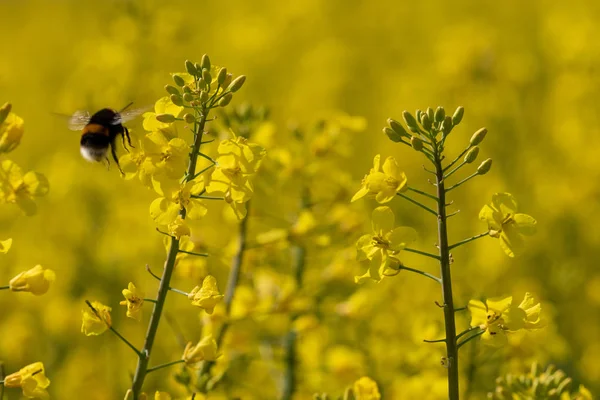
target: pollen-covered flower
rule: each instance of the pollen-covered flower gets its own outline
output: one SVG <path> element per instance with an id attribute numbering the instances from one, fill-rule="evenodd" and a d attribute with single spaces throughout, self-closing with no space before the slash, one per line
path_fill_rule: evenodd
<path id="1" fill-rule="evenodd" d="M 169 182 L 164 182 L 161 188 L 156 191 L 164 196 L 153 201 L 150 206 L 150 214 L 157 224 L 162 225 L 168 225 L 174 222 L 181 211 L 185 209 L 187 218 L 196 219 L 200 218 L 206 214 L 207 208 L 201 200 L 195 197 L 203 190 L 205 184 L 201 181 L 190 181 L 184 184 L 178 184 L 174 185 Z"/>
<path id="2" fill-rule="evenodd" d="M 45 400 L 50 398 L 46 389 L 50 386 L 50 380 L 45 375 L 45 370 L 42 362 L 36 362 L 26 366 L 16 372 L 5 377 L 4 382 L 4 386 L 8 388 L 21 388 L 25 397 Z"/>
<path id="3" fill-rule="evenodd" d="M 25 292 L 29 292 L 35 295 L 41 295 L 47 292 L 51 284 L 55 279 L 55 274 L 53 270 L 47 269 L 37 264 L 36 266 L 26 271 L 22 272 L 9 281 L 10 290 L 17 292 L 21 291 Z"/>
<path id="4" fill-rule="evenodd" d="M 216 305 L 225 297 L 219 293 L 216 279 L 211 275 L 207 275 L 204 279 L 201 287 L 196 286 L 189 294 L 188 297 L 191 301 L 193 305 L 204 309 L 208 314 L 212 314 Z"/>
<path id="5" fill-rule="evenodd" d="M 112 326 L 112 321 L 110 313 L 111 308 L 97 301 L 90 302 L 93 309 L 88 306 L 82 311 L 82 326 L 81 330 L 86 336 L 99 335 L 103 333 Z"/>
<path id="6" fill-rule="evenodd" d="M 15 149 L 19 144 L 24 132 L 24 124 L 23 119 L 10 111 L 10 106 L 6 104 L 1 108 L 4 109 L 8 106 L 9 113 L 6 115 L 4 120 L 0 122 L 0 153 L 7 153 Z"/>
<path id="7" fill-rule="evenodd" d="M 142 308 L 144 301 L 144 293 L 139 290 L 132 282 L 130 282 L 127 289 L 123 289 L 122 293 L 126 300 L 120 302 L 120 305 L 125 305 L 127 308 L 126 316 L 139 321 L 141 318 Z"/>
<path id="8" fill-rule="evenodd" d="M 8 239 L 0 241 L 0 253 L 6 254 L 10 249 L 12 245 L 13 239 L 11 238 Z"/>
<path id="9" fill-rule="evenodd" d="M 203 337 L 195 346 L 191 341 L 187 344 L 182 357 L 186 364 L 191 365 L 197 364 L 202 361 L 214 361 L 218 357 L 217 352 L 217 344 L 212 335 L 213 334 Z"/>
<path id="10" fill-rule="evenodd" d="M 388 206 L 383 206 L 375 209 L 372 214 L 372 233 L 361 236 L 356 244 L 357 248 L 357 261 L 370 260 L 370 266 L 368 271 L 364 275 L 355 277 L 357 283 L 369 278 L 379 282 L 385 275 L 388 270 L 396 270 L 401 263 L 397 257 L 401 250 L 405 248 L 408 244 L 416 240 L 416 232 L 413 228 L 407 227 L 398 227 L 394 228 L 395 222 L 395 217 L 393 212 Z"/>
<path id="11" fill-rule="evenodd" d="M 184 220 L 179 214 L 174 221 L 168 225 L 168 233 L 172 236 L 179 240 L 182 236 L 191 236 L 191 231 L 189 227 Z"/>
<path id="12" fill-rule="evenodd" d="M 507 193 L 495 193 L 492 198 L 492 203 L 483 207 L 479 214 L 480 219 L 487 222 L 490 236 L 499 239 L 501 247 L 510 258 L 523 252 L 524 245 L 523 235 L 528 236 L 535 234 L 537 222 L 534 218 L 526 214 L 518 213 L 518 204 L 511 194 Z"/>
<path id="13" fill-rule="evenodd" d="M 351 203 L 367 195 L 374 196 L 377 202 L 382 204 L 390 201 L 395 197 L 397 193 L 407 190 L 407 178 L 404 172 L 400 171 L 398 164 L 394 157 L 387 157 L 384 163 L 381 172 L 380 167 L 380 154 L 374 157 L 373 167 L 370 171 L 362 180 L 362 186 L 352 198 Z"/>
<path id="14" fill-rule="evenodd" d="M 365 376 L 361 378 L 354 382 L 353 387 L 353 395 L 356 400 L 380 400 L 381 396 L 376 382 L 370 378 Z"/>
<path id="15" fill-rule="evenodd" d="M 4 160 L 0 165 L 0 200 L 18 205 L 26 215 L 31 215 L 35 214 L 37 207 L 33 199 L 37 197 L 46 195 L 49 190 L 49 185 L 46 177 L 42 174 L 30 171 L 23 175 L 21 168 L 13 162 L 9 160 Z"/>

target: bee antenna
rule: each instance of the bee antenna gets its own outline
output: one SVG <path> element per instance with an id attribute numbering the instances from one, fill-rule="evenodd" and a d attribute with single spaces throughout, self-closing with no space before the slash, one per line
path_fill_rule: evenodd
<path id="1" fill-rule="evenodd" d="M 119 111 L 119 114 L 123 112 L 132 105 L 135 103 L 131 102 L 129 103 Z"/>

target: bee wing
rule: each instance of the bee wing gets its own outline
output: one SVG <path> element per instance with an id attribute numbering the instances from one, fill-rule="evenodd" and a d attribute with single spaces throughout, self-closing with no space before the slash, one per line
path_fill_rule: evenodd
<path id="1" fill-rule="evenodd" d="M 88 123 L 90 119 L 91 115 L 88 111 L 79 110 L 74 113 L 70 118 L 68 123 L 69 129 L 76 131 L 82 130 Z"/>
<path id="2" fill-rule="evenodd" d="M 152 108 L 154 106 L 146 106 L 127 110 L 117 114 L 116 118 L 112 122 L 113 125 L 117 125 L 125 123 L 132 120 L 143 113 Z"/>

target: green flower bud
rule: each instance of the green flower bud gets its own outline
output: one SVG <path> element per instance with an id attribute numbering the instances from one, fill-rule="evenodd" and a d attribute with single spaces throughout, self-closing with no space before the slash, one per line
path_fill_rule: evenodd
<path id="1" fill-rule="evenodd" d="M 481 128 L 473 134 L 470 140 L 470 142 L 471 146 L 475 146 L 481 143 L 484 139 L 487 133 L 487 129 L 485 128 Z"/>
<path id="2" fill-rule="evenodd" d="M 401 142 L 402 140 L 402 136 L 392 129 L 388 127 L 384 127 L 383 130 L 383 131 L 388 137 L 391 141 L 396 142 Z"/>
<path id="3" fill-rule="evenodd" d="M 426 113 L 431 122 L 435 121 L 434 120 L 434 110 L 430 107 L 428 107 L 426 111 Z"/>
<path id="4" fill-rule="evenodd" d="M 173 75 L 173 79 L 176 85 L 181 87 L 185 85 L 185 81 L 184 80 L 181 76 L 177 75 Z"/>
<path id="5" fill-rule="evenodd" d="M 401 136 L 409 137 L 410 136 L 399 122 L 393 119 L 390 118 L 387 120 L 388 124 L 395 133 Z"/>
<path id="6" fill-rule="evenodd" d="M 423 147 L 423 143 L 421 139 L 415 136 L 412 136 L 411 139 L 411 144 L 413 148 L 417 151 L 421 151 Z"/>
<path id="7" fill-rule="evenodd" d="M 227 69 L 225 68 L 221 68 L 218 73 L 217 77 L 217 81 L 220 86 L 222 87 L 225 85 L 223 85 L 227 76 Z"/>
<path id="8" fill-rule="evenodd" d="M 415 113 L 416 119 L 419 123 L 421 123 L 423 112 L 419 109 L 417 109 Z"/>
<path id="9" fill-rule="evenodd" d="M 12 106 L 10 103 L 6 103 L 1 107 L 0 108 L 0 124 L 2 124 L 4 122 L 11 111 L 12 110 Z"/>
<path id="10" fill-rule="evenodd" d="M 208 99 L 209 97 L 207 92 L 205 91 L 201 91 L 199 97 L 200 102 L 205 103 Z"/>
<path id="11" fill-rule="evenodd" d="M 417 133 L 419 132 L 419 128 L 415 119 L 409 112 L 405 110 L 402 114 L 405 122 L 407 126 L 411 132 Z"/>
<path id="12" fill-rule="evenodd" d="M 202 72 L 202 79 L 206 82 L 210 84 L 212 82 L 212 78 L 210 73 L 208 69 L 203 69 Z"/>
<path id="13" fill-rule="evenodd" d="M 239 90 L 243 85 L 246 79 L 247 78 L 243 75 L 241 75 L 231 82 L 231 83 L 228 88 L 229 91 L 231 92 L 235 92 Z"/>
<path id="14" fill-rule="evenodd" d="M 481 165 L 477 168 L 477 172 L 479 175 L 483 175 L 485 174 L 490 170 L 492 163 L 492 159 L 490 158 L 488 158 L 480 164 Z"/>
<path id="15" fill-rule="evenodd" d="M 191 124 L 195 122 L 196 121 L 195 117 L 191 114 L 190 113 L 186 113 L 183 117 L 184 121 L 189 124 Z"/>
<path id="16" fill-rule="evenodd" d="M 228 93 L 220 99 L 218 103 L 219 106 L 224 107 L 228 105 L 232 99 L 232 97 L 233 97 L 231 93 Z"/>
<path id="17" fill-rule="evenodd" d="M 183 100 L 187 102 L 190 102 L 194 100 L 194 96 L 190 93 L 184 93 L 183 96 Z"/>
<path id="18" fill-rule="evenodd" d="M 458 125 L 462 120 L 464 112 L 464 108 L 462 106 L 458 106 L 453 116 L 452 117 L 452 121 L 453 125 Z"/>
<path id="19" fill-rule="evenodd" d="M 172 95 L 171 94 L 170 99 L 172 102 L 174 104 L 178 106 L 183 106 L 183 104 L 182 97 L 177 95 Z"/>
<path id="20" fill-rule="evenodd" d="M 441 107 L 437 107 L 437 108 L 434 115 L 434 119 L 436 123 L 440 123 L 440 122 L 444 121 L 445 117 L 445 112 L 444 108 L 440 106 Z"/>
<path id="21" fill-rule="evenodd" d="M 175 121 L 176 119 L 174 115 L 170 114 L 158 114 L 157 113 L 156 118 L 159 122 L 167 123 L 171 123 Z"/>
<path id="22" fill-rule="evenodd" d="M 206 54 L 202 55 L 201 64 L 202 69 L 205 69 L 210 70 L 211 66 L 211 63 L 208 55 Z"/>
<path id="23" fill-rule="evenodd" d="M 206 80 L 205 82 L 203 78 L 199 79 L 198 83 L 198 87 L 203 90 L 207 89 Z"/>
<path id="24" fill-rule="evenodd" d="M 472 163 L 477 157 L 479 152 L 479 148 L 478 146 L 474 146 L 468 151 L 464 158 L 464 161 L 467 163 Z"/>
<path id="25" fill-rule="evenodd" d="M 432 126 L 432 121 L 427 113 L 423 113 L 422 116 L 421 124 L 426 131 L 427 131 L 431 130 Z"/>
<path id="26" fill-rule="evenodd" d="M 227 73 L 222 85 L 221 85 L 223 88 L 227 88 L 230 84 L 232 80 L 232 75 L 233 74 Z"/>
<path id="27" fill-rule="evenodd" d="M 171 85 L 165 85 L 165 89 L 169 94 L 178 95 L 181 93 L 179 91 L 175 86 Z"/>
<path id="28" fill-rule="evenodd" d="M 185 61 L 185 66 L 186 70 L 189 74 L 194 75 L 194 76 L 198 74 L 198 70 L 196 69 L 195 64 L 188 60 Z"/>
<path id="29" fill-rule="evenodd" d="M 446 136 L 450 133 L 453 128 L 452 118 L 449 116 L 445 116 L 444 120 L 442 123 L 442 128 L 444 136 Z"/>

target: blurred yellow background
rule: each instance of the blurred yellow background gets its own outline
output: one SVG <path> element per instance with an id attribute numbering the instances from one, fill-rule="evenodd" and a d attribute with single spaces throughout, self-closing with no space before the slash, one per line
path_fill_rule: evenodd
<path id="1" fill-rule="evenodd" d="M 460 104 L 466 109 L 462 125 L 451 133 L 447 149 L 457 155 L 475 130 L 485 125 L 489 131 L 481 153 L 495 161 L 491 172 L 451 194 L 461 213 L 450 221 L 450 236 L 456 241 L 486 229 L 476 216 L 494 192 L 510 192 L 519 200 L 522 211 L 537 218 L 540 227 L 523 257 L 508 259 L 493 239 L 486 238 L 456 250 L 453 268 L 457 303 L 466 304 L 470 298 L 514 295 L 517 300 L 527 291 L 537 294 L 550 325 L 544 331 L 518 336 L 509 351 L 476 354 L 478 370 L 468 393 L 475 400 L 494 388 L 494 378 L 502 373 L 525 371 L 533 360 L 555 364 L 594 393 L 600 392 L 600 202 L 599 123 L 600 3 L 591 0 L 578 2 L 510 1 L 499 3 L 467 1 L 371 2 L 345 0 L 287 2 L 257 1 L 59 1 L 7 1 L 0 2 L 0 102 L 11 101 L 14 111 L 25 120 L 26 133 L 20 147 L 9 156 L 20 165 L 46 174 L 51 186 L 49 195 L 38 202 L 38 214 L 28 218 L 9 205 L 0 208 L 0 238 L 13 237 L 13 249 L 0 258 L 0 283 L 38 263 L 57 271 L 57 281 L 44 297 L 0 291 L 0 357 L 10 372 L 36 360 L 44 361 L 51 382 L 50 393 L 57 399 L 122 399 L 135 364 L 131 351 L 111 335 L 88 338 L 79 333 L 84 299 L 97 299 L 113 307 L 115 326 L 135 343 L 142 343 L 147 318 L 142 325 L 126 319 L 116 303 L 130 280 L 152 295 L 156 284 L 143 269 L 146 262 L 158 269 L 164 260 L 162 242 L 147 211 L 155 195 L 137 183 L 122 180 L 116 169 L 85 162 L 79 154 L 79 134 L 68 130 L 65 119 L 53 113 L 69 114 L 78 109 L 120 108 L 132 100 L 138 105 L 152 104 L 162 95 L 172 72 L 182 71 L 184 59 L 198 60 L 206 52 L 214 63 L 249 78 L 234 102 L 246 101 L 270 107 L 273 120 L 282 131 L 290 121 L 305 124 L 334 111 L 365 117 L 369 127 L 353 138 L 353 157 L 345 167 L 354 177 L 357 190 L 376 153 L 397 158 L 413 186 L 429 190 L 419 154 L 389 141 L 380 131 L 389 116 L 400 120 L 402 111 L 443 105 L 449 114 Z M 333 320 L 319 345 L 304 341 L 299 400 L 319 390 L 338 394 L 364 373 L 378 380 L 387 399 L 445 398 L 445 372 L 439 365 L 440 347 L 420 342 L 442 335 L 442 315 L 432 302 L 440 298 L 436 287 L 418 276 L 403 274 L 377 284 L 369 282 L 360 293 L 367 293 L 354 323 Z M 414 226 L 421 235 L 418 247 L 434 252 L 435 226 L 427 215 L 401 199 L 392 202 L 399 224 Z M 250 369 L 233 373 L 230 386 L 252 387 L 254 382 L 271 382 L 248 390 L 247 398 L 276 398 L 277 384 Z M 181 316 L 185 336 L 194 341 L 199 338 L 199 318 L 183 298 L 172 295 L 167 306 L 173 316 Z M 168 361 L 181 351 L 170 327 L 163 322 L 153 359 Z M 228 243 L 237 230 L 233 224 L 219 229 L 207 222 L 206 242 L 215 248 Z M 176 385 L 165 370 L 148 379 L 147 388 L 176 392 Z M 227 262 L 208 260 L 208 268 L 225 283 Z M 346 297 L 354 291 L 354 267 L 348 269 Z M 364 216 L 367 221 L 374 203 L 364 203 Z M 428 260 L 418 267 L 438 271 Z M 310 268 L 324 268 L 315 256 Z M 181 286 L 192 288 L 197 282 L 179 281 Z M 411 267 L 422 259 L 408 257 Z M 458 320 L 466 328 L 468 316 Z M 471 353 L 463 353 L 465 367 Z M 342 335 L 335 330 L 356 330 Z M 14 390 L 6 398 L 18 399 Z"/>

